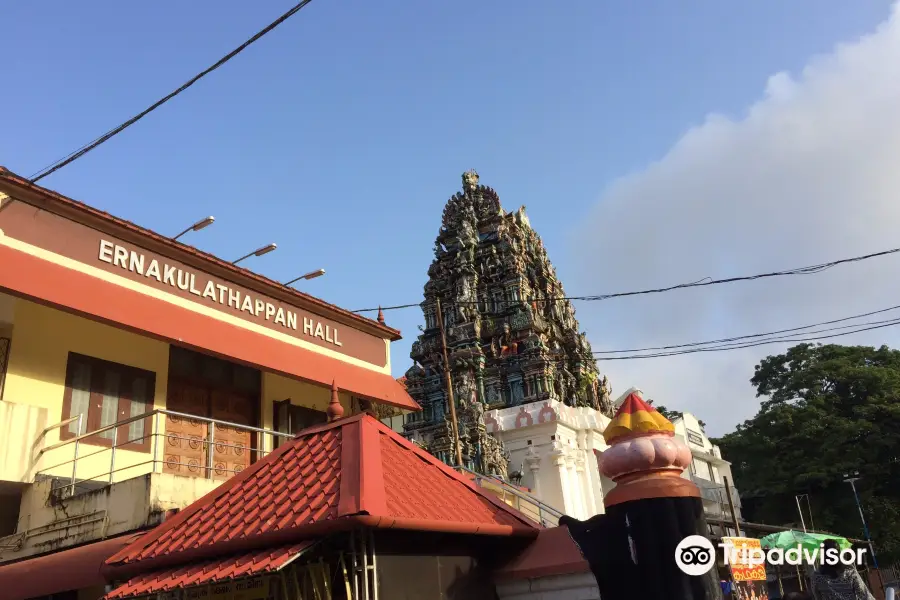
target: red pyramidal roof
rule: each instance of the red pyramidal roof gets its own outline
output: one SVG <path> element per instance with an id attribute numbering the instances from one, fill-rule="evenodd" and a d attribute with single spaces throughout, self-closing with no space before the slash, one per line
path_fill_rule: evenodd
<path id="1" fill-rule="evenodd" d="M 119 576 L 179 563 L 296 542 L 356 526 L 442 532 L 536 536 L 541 527 L 367 414 L 363 414 L 305 430 L 297 436 L 107 560 L 106 568 Z"/>
<path id="2" fill-rule="evenodd" d="M 638 411 L 653 412 L 658 412 L 657 410 L 645 402 L 637 393 L 632 392 L 624 401 L 618 410 L 616 415 L 624 413 L 632 414 Z"/>
<path id="3" fill-rule="evenodd" d="M 648 404 L 636 393 L 631 393 L 620 406 L 616 414 L 605 429 L 603 434 L 607 443 L 623 437 L 657 432 L 662 433 L 669 433 L 674 431 L 674 426 L 660 413 L 654 408 Z"/>

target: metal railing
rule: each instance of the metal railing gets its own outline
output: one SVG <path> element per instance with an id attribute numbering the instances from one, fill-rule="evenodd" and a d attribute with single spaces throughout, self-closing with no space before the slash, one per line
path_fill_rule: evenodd
<path id="1" fill-rule="evenodd" d="M 525 492 L 508 482 L 497 476 L 486 476 L 461 466 L 456 466 L 456 470 L 462 473 L 473 477 L 477 485 L 490 490 L 490 487 L 485 485 L 486 481 L 491 486 L 500 488 L 504 494 L 508 494 L 516 499 L 517 503 L 513 507 L 530 517 L 543 526 L 548 527 L 554 527 L 558 525 L 559 519 L 564 514 L 557 509 L 543 502 L 534 496 Z M 525 502 L 529 506 L 522 506 Z M 537 515 L 533 514 L 536 509 Z"/>
<path id="2" fill-rule="evenodd" d="M 213 479 L 214 472 L 236 474 L 238 469 L 219 468 L 215 465 L 214 454 L 216 448 L 234 448 L 248 451 L 257 461 L 268 453 L 264 441 L 266 436 L 277 438 L 294 438 L 292 434 L 164 409 L 155 409 L 146 413 L 110 424 L 93 431 L 79 434 L 40 449 L 35 464 L 46 453 L 73 445 L 73 458 L 38 470 L 38 474 L 46 474 L 71 464 L 71 473 L 68 484 L 51 487 L 51 494 L 67 488 L 70 495 L 74 495 L 76 484 L 104 478 L 103 485 L 110 485 L 114 482 L 116 473 L 149 465 L 152 473 L 159 472 L 157 465 L 163 463 L 171 467 L 186 467 L 190 469 L 199 466 L 179 461 L 168 461 L 161 457 L 159 451 L 159 437 L 164 435 L 167 440 L 182 440 L 188 443 L 196 443 L 199 439 L 170 433 L 166 434 L 161 427 L 161 415 L 204 423 L 208 426 L 205 438 L 199 440 L 204 447 L 206 465 L 202 468 L 206 479 Z M 250 447 L 220 439 L 216 441 L 217 426 L 258 434 L 258 447 Z M 116 468 L 116 451 L 130 445 L 125 451 L 144 452 L 133 448 L 150 438 L 150 459 L 140 462 L 132 463 Z M 78 480 L 79 462 L 104 453 L 110 453 L 109 470 Z M 119 428 L 136 422 L 147 421 L 152 418 L 153 422 L 149 433 L 119 442 Z M 33 448 L 39 444 L 49 431 L 61 428 L 78 421 L 78 432 L 82 431 L 83 415 L 79 415 L 46 428 L 38 437 Z M 96 438 L 106 432 L 112 432 L 109 446 L 89 443 L 88 438 Z M 98 449 L 87 454 L 81 454 L 83 445 Z"/>

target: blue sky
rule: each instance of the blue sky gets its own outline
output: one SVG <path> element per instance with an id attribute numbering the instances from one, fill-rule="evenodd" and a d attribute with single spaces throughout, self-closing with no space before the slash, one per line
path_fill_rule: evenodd
<path id="1" fill-rule="evenodd" d="M 887 0 L 760 0 L 745 2 L 567 0 L 555 3 L 531 1 L 379 2 L 317 0 L 237 58 L 123 134 L 45 180 L 41 184 L 158 231 L 173 234 L 210 213 L 218 223 L 183 240 L 230 260 L 273 240 L 280 249 L 245 265 L 282 282 L 321 266 L 327 277 L 301 284 L 304 290 L 350 309 L 419 301 L 444 203 L 460 186 L 459 174 L 474 166 L 510 210 L 524 204 L 565 284 L 580 250 L 567 242 L 610 183 L 660 159 L 685 131 L 713 111 L 738 117 L 756 98 L 774 72 L 801 69 L 811 57 L 872 30 L 889 13 Z M 4 124 L 0 138 L 0 164 L 26 177 L 138 112 L 219 58 L 292 5 L 293 1 L 85 2 L 3 0 L 6 89 L 0 98 Z M 414 309 L 387 313 L 387 322 L 406 334 L 393 348 L 395 376 L 403 374 L 422 314 Z M 575 288 L 567 283 L 569 294 L 589 294 L 620 290 Z M 627 261 L 628 247 L 620 255 L 596 257 L 596 261 Z M 593 340 L 604 333 L 587 330 Z"/>

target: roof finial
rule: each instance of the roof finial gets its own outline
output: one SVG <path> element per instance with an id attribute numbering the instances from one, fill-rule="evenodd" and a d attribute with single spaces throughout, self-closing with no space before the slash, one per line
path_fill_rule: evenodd
<path id="1" fill-rule="evenodd" d="M 378 309 L 377 320 L 378 322 L 383 325 L 385 324 L 385 320 L 383 311 L 382 310 L 381 306 L 380 305 Z"/>
<path id="2" fill-rule="evenodd" d="M 331 388 L 331 399 L 326 410 L 328 421 L 331 422 L 341 418 L 345 412 L 339 400 L 338 389 L 335 380 L 333 380 Z"/>
<path id="3" fill-rule="evenodd" d="M 464 191 L 469 192 L 473 192 L 477 187 L 479 181 L 479 177 L 477 173 L 474 169 L 465 172 L 462 176 L 463 183 L 463 187 Z"/>

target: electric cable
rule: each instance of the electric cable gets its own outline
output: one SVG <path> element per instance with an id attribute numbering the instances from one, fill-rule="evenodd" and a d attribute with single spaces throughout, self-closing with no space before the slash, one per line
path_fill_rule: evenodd
<path id="1" fill-rule="evenodd" d="M 85 145 L 39 171 L 30 177 L 30 182 L 35 183 L 78 159 L 140 120 L 193 85 L 202 78 L 225 64 L 255 42 L 305 7 L 312 0 L 302 0 L 274 21 L 212 65 L 169 94 L 162 98 L 140 113 Z"/>
<path id="2" fill-rule="evenodd" d="M 899 309 L 900 305 L 842 318 L 803 326 L 762 333 L 752 334 L 699 342 L 695 342 L 665 346 L 629 349 L 600 351 L 594 351 L 595 355 L 628 353 L 633 352 L 643 352 L 674 349 L 725 343 L 754 338 L 758 338 L 819 327 L 861 318 Z M 793 335 L 805 335 L 852 328 L 865 324 L 856 324 L 811 331 Z M 873 322 L 867 324 L 875 324 L 887 322 L 887 320 Z"/>
<path id="3" fill-rule="evenodd" d="M 859 328 L 849 331 L 805 338 L 795 339 L 785 339 L 793 336 L 786 336 L 786 338 L 777 338 L 746 343 L 719 347 L 694 348 L 650 354 L 609 357 L 596 357 L 597 361 L 628 360 L 674 356 L 703 352 L 716 352 L 753 347 L 775 343 L 802 343 L 844 336 L 867 331 L 900 325 L 900 319 L 870 323 L 861 323 Z"/>
<path id="4" fill-rule="evenodd" d="M 900 247 L 887 250 L 833 261 L 810 266 L 759 274 L 718 279 L 705 278 L 698 281 L 665 287 L 624 292 L 587 296 L 566 296 L 547 298 L 531 298 L 528 302 L 543 303 L 549 303 L 565 301 L 599 301 L 623 297 L 670 292 L 674 290 L 708 286 L 776 277 L 787 276 L 816 274 L 839 265 L 867 260 L 900 252 Z M 410 303 L 399 305 L 360 309 L 351 312 L 360 313 L 395 310 L 417 307 L 421 307 L 422 303 Z M 466 301 L 450 300 L 442 303 L 446 306 L 457 305 L 477 305 L 479 301 Z"/>

